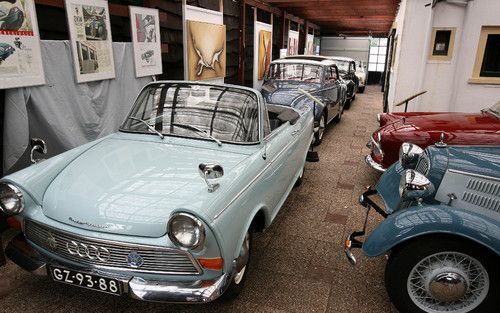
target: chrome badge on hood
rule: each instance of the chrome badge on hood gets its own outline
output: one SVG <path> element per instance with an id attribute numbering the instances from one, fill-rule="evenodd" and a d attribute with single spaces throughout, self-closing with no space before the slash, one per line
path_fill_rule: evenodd
<path id="1" fill-rule="evenodd" d="M 77 224 L 81 225 L 85 225 L 91 227 L 102 229 L 110 228 L 109 227 L 109 225 L 100 225 L 87 222 L 83 222 L 78 220 L 71 217 L 69 217 L 69 221 L 70 221 Z"/>

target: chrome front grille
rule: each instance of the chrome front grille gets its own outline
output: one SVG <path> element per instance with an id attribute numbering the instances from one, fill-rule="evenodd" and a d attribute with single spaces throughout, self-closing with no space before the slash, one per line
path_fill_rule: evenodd
<path id="1" fill-rule="evenodd" d="M 422 174 L 427 175 L 429 170 L 430 165 L 430 161 L 428 156 L 427 153 L 423 153 L 420 157 L 416 167 L 415 170 Z"/>
<path id="2" fill-rule="evenodd" d="M 150 272 L 164 274 L 177 274 L 194 275 L 201 274 L 201 269 L 193 258 L 189 253 L 176 249 L 153 246 L 140 245 L 132 243 L 118 242 L 86 237 L 54 229 L 34 222 L 30 220 L 25 220 L 25 234 L 26 238 L 38 246 L 51 252 L 63 258 L 85 265 L 98 267 L 141 272 Z M 128 264 L 137 265 L 133 262 L 129 262 L 131 257 L 137 257 L 138 254 L 141 257 L 142 265 L 134 267 Z M 76 249 L 71 247 L 80 247 L 79 253 L 75 253 Z"/>

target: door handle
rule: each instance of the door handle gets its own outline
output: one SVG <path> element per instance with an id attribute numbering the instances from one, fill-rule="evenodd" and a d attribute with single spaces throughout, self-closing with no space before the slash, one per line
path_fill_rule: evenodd
<path id="1" fill-rule="evenodd" d="M 296 136 L 299 132 L 299 130 L 296 130 L 292 131 L 292 136 Z"/>

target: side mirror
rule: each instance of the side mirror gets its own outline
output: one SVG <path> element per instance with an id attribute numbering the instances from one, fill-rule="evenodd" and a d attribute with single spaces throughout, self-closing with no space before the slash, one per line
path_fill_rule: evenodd
<path id="1" fill-rule="evenodd" d="M 35 159 L 34 157 L 34 153 L 37 152 L 41 154 L 46 154 L 47 152 L 47 147 L 45 141 L 39 138 L 32 138 L 30 142 L 31 148 L 30 159 L 33 164 L 37 163 L 44 160 L 45 159 Z"/>
<path id="2" fill-rule="evenodd" d="M 200 164 L 199 165 L 199 172 L 200 176 L 204 179 L 208 187 L 208 192 L 214 192 L 221 185 L 218 183 L 210 183 L 209 180 L 216 179 L 222 177 L 224 174 L 223 168 L 220 165 L 216 164 L 206 164 L 202 163 Z"/>

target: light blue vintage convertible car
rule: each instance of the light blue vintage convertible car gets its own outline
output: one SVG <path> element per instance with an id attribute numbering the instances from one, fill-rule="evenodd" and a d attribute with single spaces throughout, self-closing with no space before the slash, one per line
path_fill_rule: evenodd
<path id="1" fill-rule="evenodd" d="M 390 298 L 400 312 L 410 313 L 421 312 L 497 312 L 500 307 L 500 150 L 499 146 L 446 146 L 442 138 L 439 143 L 424 150 L 410 143 L 405 143 L 401 146 L 399 160 L 384 173 L 374 189 L 370 189 L 361 195 L 360 202 L 367 210 L 366 217 L 372 208 L 386 218 L 369 236 L 364 243 L 356 238 L 365 235 L 366 221 L 362 231 L 352 232 L 345 241 L 345 252 L 352 264 L 357 263 L 351 248 L 362 248 L 366 255 L 372 257 L 390 252 L 385 274 L 385 285 Z M 384 202 L 384 211 L 373 198 L 378 195 Z"/>
<path id="2" fill-rule="evenodd" d="M 23 231 L 9 243 L 6 252 L 9 258 L 28 271 L 50 276 L 56 281 L 117 295 L 126 294 L 136 299 L 166 302 L 209 302 L 221 296 L 233 299 L 241 289 L 246 277 L 253 231 L 262 231 L 272 222 L 294 185 L 301 182 L 306 157 L 313 138 L 313 114 L 307 106 L 298 109 L 265 105 L 261 95 L 255 90 L 239 86 L 167 81 L 151 83 L 142 90 L 119 132 L 42 161 L 2 179 L 0 183 L 0 203 L 2 212 L 17 216 L 23 226 Z M 34 140 L 32 154 L 45 150 L 42 140 Z"/>

